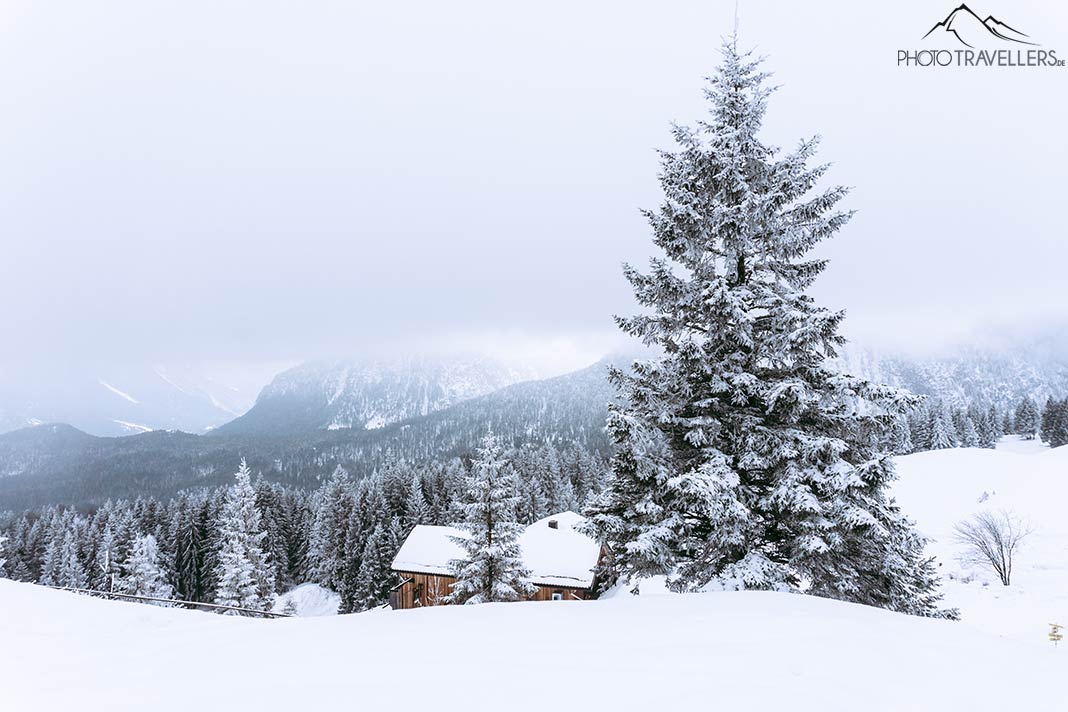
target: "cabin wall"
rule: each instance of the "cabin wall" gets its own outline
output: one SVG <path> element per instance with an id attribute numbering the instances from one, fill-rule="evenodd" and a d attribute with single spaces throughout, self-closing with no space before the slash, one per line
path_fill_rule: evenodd
<path id="1" fill-rule="evenodd" d="M 549 601 L 553 600 L 553 594 L 558 593 L 562 596 L 562 600 L 589 600 L 590 596 L 590 591 L 584 589 L 554 586 L 539 586 L 536 592 L 526 600 L 539 601 Z"/>
<path id="2" fill-rule="evenodd" d="M 418 607 L 440 605 L 444 604 L 444 597 L 451 593 L 451 585 L 457 580 L 452 576 L 412 573 L 401 573 L 400 576 L 407 581 L 390 595 L 390 605 L 395 609 L 408 609 Z"/>
<path id="3" fill-rule="evenodd" d="M 398 589 L 391 593 L 390 604 L 393 609 L 400 610 L 445 604 L 444 598 L 451 592 L 451 585 L 457 580 L 451 576 L 428 574 L 398 572 L 405 582 Z M 555 586 L 539 586 L 534 594 L 526 600 L 539 601 L 552 601 L 554 593 L 559 593 L 563 600 L 588 600 L 592 598 L 592 592 L 587 589 Z"/>

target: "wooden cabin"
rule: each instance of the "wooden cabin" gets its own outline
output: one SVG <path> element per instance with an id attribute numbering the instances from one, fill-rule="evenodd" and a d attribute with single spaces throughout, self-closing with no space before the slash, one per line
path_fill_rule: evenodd
<path id="1" fill-rule="evenodd" d="M 601 554 L 601 547 L 594 541 L 575 529 L 584 519 L 573 512 L 563 512 L 543 519 L 527 527 L 520 538 L 524 564 L 531 574 L 528 580 L 538 588 L 527 600 L 545 601 L 556 600 L 586 600 L 594 597 L 595 576 L 594 571 Z M 464 552 L 450 537 L 464 537 L 464 532 L 453 527 L 418 525 L 410 533 L 393 561 L 392 568 L 401 578 L 401 582 L 390 595 L 390 606 L 396 610 L 444 604 L 454 582 L 450 562 L 464 557 Z"/>

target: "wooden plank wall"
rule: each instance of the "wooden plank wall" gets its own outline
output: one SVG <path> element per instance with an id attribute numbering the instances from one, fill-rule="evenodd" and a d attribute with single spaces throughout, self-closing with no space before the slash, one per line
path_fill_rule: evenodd
<path id="1" fill-rule="evenodd" d="M 451 585 L 455 582 L 455 578 L 450 576 L 416 573 L 407 573 L 401 572 L 400 575 L 406 582 L 394 592 L 393 601 L 396 609 L 408 609 L 417 607 L 416 600 L 420 599 L 418 606 L 444 605 L 444 599 L 451 591 Z M 592 596 L 588 589 L 555 586 L 539 586 L 537 590 L 528 600 L 537 601 L 551 601 L 554 593 L 561 593 L 564 600 L 589 600 Z"/>

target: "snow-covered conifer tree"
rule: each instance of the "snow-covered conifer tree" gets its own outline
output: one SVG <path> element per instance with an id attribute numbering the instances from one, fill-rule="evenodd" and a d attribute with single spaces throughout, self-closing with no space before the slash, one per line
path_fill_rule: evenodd
<path id="1" fill-rule="evenodd" d="M 199 601 L 208 596 L 208 587 L 209 569 L 207 560 L 211 545 L 209 541 L 210 526 L 204 502 L 183 498 L 179 500 L 172 527 L 171 537 L 174 543 L 175 553 L 174 561 L 175 571 L 176 596 L 186 600 Z"/>
<path id="2" fill-rule="evenodd" d="M 1012 409 L 1007 409 L 1003 415 L 1001 430 L 1002 434 L 1009 434 L 1015 432 L 1015 426 Z"/>
<path id="3" fill-rule="evenodd" d="M 336 581 L 335 591 L 339 594 L 339 613 L 349 613 L 359 610 L 363 596 L 360 586 L 359 576 L 362 569 L 364 553 L 375 522 L 379 521 L 384 514 L 382 510 L 384 503 L 382 499 L 373 495 L 365 480 L 360 483 L 360 491 L 351 508 L 347 524 L 345 528 L 346 538 L 340 550 L 339 559 L 341 563 L 340 574 Z"/>
<path id="4" fill-rule="evenodd" d="M 255 492 L 251 484 L 249 470 L 243 459 L 235 477 L 236 482 L 228 490 L 220 523 L 217 575 L 218 585 L 215 598 L 216 604 L 259 610 L 270 610 L 274 596 L 274 572 L 262 547 L 266 534 L 263 530 L 260 515 L 255 503 Z"/>
<path id="5" fill-rule="evenodd" d="M 466 481 L 466 494 L 461 506 L 462 520 L 454 524 L 468 535 L 453 539 L 465 552 L 465 558 L 451 562 L 456 580 L 448 600 L 454 603 L 478 603 L 518 600 L 533 593 L 535 589 L 525 578 L 530 575 L 523 565 L 519 539 L 524 527 L 517 522 L 516 508 L 518 504 L 508 467 L 496 438 L 491 433 L 483 440 Z"/>
<path id="6" fill-rule="evenodd" d="M 308 553 L 311 578 L 326 587 L 338 591 L 344 572 L 343 550 L 348 535 L 347 524 L 353 504 L 352 485 L 347 472 L 339 465 L 322 490 L 317 504 Z"/>
<path id="7" fill-rule="evenodd" d="M 960 435 L 961 439 L 960 443 L 962 447 L 972 448 L 980 446 L 980 437 L 974 421 L 970 416 L 965 415 L 963 421 L 963 427 Z"/>
<path id="8" fill-rule="evenodd" d="M 921 407 L 917 407 L 909 411 L 908 416 L 910 435 L 913 446 L 913 452 L 924 451 L 930 449 L 930 438 L 931 434 L 930 429 L 931 422 L 929 417 L 927 408 Z"/>
<path id="9" fill-rule="evenodd" d="M 399 547 L 403 532 L 403 527 L 398 517 L 394 517 L 388 522 L 378 524 L 367 539 L 361 560 L 361 564 L 356 583 L 356 599 L 355 610 L 366 610 L 386 602 L 390 591 L 396 583 L 397 579 L 391 568 L 392 561 Z"/>
<path id="10" fill-rule="evenodd" d="M 47 534 L 48 542 L 44 552 L 40 582 L 46 585 L 71 588 L 87 588 L 88 580 L 80 553 L 79 538 L 78 534 L 80 522 L 72 510 L 58 511 L 52 510 Z"/>
<path id="11" fill-rule="evenodd" d="M 79 589 L 87 587 L 87 578 L 78 553 L 78 545 L 76 530 L 72 526 L 64 531 L 57 532 L 58 537 L 46 552 L 42 583 L 53 586 Z"/>
<path id="12" fill-rule="evenodd" d="M 173 588 L 165 579 L 165 574 L 160 565 L 159 548 L 155 537 L 150 534 L 136 538 L 132 551 L 123 565 L 123 575 L 121 581 L 121 588 L 124 593 L 152 598 L 168 599 L 173 597 Z M 164 606 L 170 604 L 162 603 L 154 604 Z"/>
<path id="13" fill-rule="evenodd" d="M 1053 398 L 1049 398 L 1046 403 L 1042 412 L 1040 433 L 1041 439 L 1053 448 L 1068 444 L 1068 398 L 1059 401 Z"/>
<path id="14" fill-rule="evenodd" d="M 915 448 L 911 435 L 908 418 L 904 415 L 900 415 L 893 420 L 890 444 L 895 455 L 905 455 L 914 452 Z"/>
<path id="15" fill-rule="evenodd" d="M 999 437 L 998 430 L 998 422 L 993 407 L 989 410 L 974 408 L 969 411 L 976 428 L 978 436 L 978 445 L 981 447 L 991 449 L 995 447 Z"/>
<path id="16" fill-rule="evenodd" d="M 537 477 L 531 477 L 521 483 L 521 500 L 518 505 L 518 519 L 529 524 L 549 515 L 548 502 L 541 479 Z"/>
<path id="17" fill-rule="evenodd" d="M 947 407 L 942 403 L 935 403 L 930 409 L 930 432 L 929 449 L 933 450 L 953 448 L 957 446 L 957 434 Z"/>
<path id="18" fill-rule="evenodd" d="M 851 215 L 836 208 L 847 189 L 835 186 L 813 194 L 827 166 L 808 167 L 817 141 L 803 141 L 795 151 L 781 157 L 757 138 L 770 92 L 758 64 L 731 39 L 723 43 L 723 61 L 706 91 L 712 114 L 695 128 L 674 126 L 677 151 L 662 153 L 660 181 L 666 198 L 659 211 L 647 212 L 656 244 L 666 255 L 653 260 L 648 274 L 627 266 L 624 271 L 645 314 L 617 320 L 624 331 L 661 350 L 655 358 L 609 372 L 623 403 L 610 407 L 609 430 L 615 444 L 612 478 L 605 493 L 588 508 L 589 531 L 611 547 L 608 571 L 625 579 L 663 574 L 676 591 L 716 587 L 796 590 L 923 615 L 936 615 L 937 583 L 919 537 L 890 498 L 886 488 L 895 475 L 885 444 L 894 418 L 916 400 L 904 392 L 839 373 L 828 364 L 845 340 L 837 333 L 844 314 L 821 308 L 805 293 L 827 262 L 805 257 L 814 245 L 838 231 Z"/>
<path id="19" fill-rule="evenodd" d="M 258 479 L 254 486 L 256 508 L 261 514 L 262 529 L 266 534 L 262 546 L 273 567 L 276 593 L 281 593 L 291 581 L 287 581 L 289 566 L 286 533 L 289 527 L 281 501 L 282 496 L 280 486 Z"/>
<path id="20" fill-rule="evenodd" d="M 992 443 L 991 447 L 995 446 L 998 440 L 1006 434 L 1003 426 L 1003 422 L 998 413 L 997 407 L 991 403 L 988 410 L 988 418 Z"/>
<path id="21" fill-rule="evenodd" d="M 6 544 L 8 537 L 0 534 L 0 578 L 7 578 L 5 551 Z"/>
<path id="22" fill-rule="evenodd" d="M 430 518 L 430 509 L 425 497 L 421 480 L 418 474 L 415 474 L 412 479 L 405 505 L 404 519 L 402 523 L 404 532 L 410 532 L 416 525 L 428 523 Z"/>
<path id="23" fill-rule="evenodd" d="M 1015 415 L 1015 425 L 1017 433 L 1029 440 L 1034 438 L 1040 424 L 1040 412 L 1038 407 L 1034 400 L 1029 397 L 1025 397 L 1018 405 Z"/>

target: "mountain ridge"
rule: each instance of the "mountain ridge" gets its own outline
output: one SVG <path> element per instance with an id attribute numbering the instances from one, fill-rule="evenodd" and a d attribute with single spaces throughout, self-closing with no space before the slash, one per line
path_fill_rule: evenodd
<path id="1" fill-rule="evenodd" d="M 589 367 L 553 378 L 519 382 L 457 403 L 443 409 L 386 424 L 379 428 L 321 428 L 292 432 L 223 432 L 197 435 L 176 431 L 157 431 L 118 437 L 95 437 L 64 425 L 42 425 L 0 435 L 0 511 L 57 503 L 91 508 L 112 497 L 135 497 L 141 494 L 169 495 L 186 488 L 226 485 L 241 458 L 269 480 L 314 487 L 340 464 L 358 479 L 395 458 L 422 461 L 468 455 L 490 428 L 510 443 L 573 442 L 594 451 L 604 451 L 608 445 L 604 429 L 605 407 L 611 396 L 603 361 Z"/>
<path id="2" fill-rule="evenodd" d="M 53 502 L 91 506 L 111 497 L 132 497 L 142 494 L 169 495 L 183 488 L 225 485 L 241 457 L 270 480 L 311 487 L 340 464 L 358 478 L 397 458 L 418 461 L 441 460 L 469 454 L 489 428 L 508 442 L 569 443 L 606 455 L 610 447 L 605 427 L 608 403 L 617 396 L 605 377 L 608 364 L 625 364 L 635 353 L 615 355 L 586 368 L 552 378 L 521 381 L 494 389 L 494 376 L 476 379 L 474 388 L 439 391 L 466 396 L 432 408 L 425 396 L 427 380 L 418 374 L 398 381 L 369 379 L 327 366 L 299 367 L 267 388 L 261 400 L 279 407 L 263 412 L 282 421 L 258 416 L 232 421 L 243 427 L 222 427 L 203 436 L 170 430 L 117 437 L 96 437 L 62 424 L 40 425 L 0 436 L 0 511 Z M 923 359 L 883 355 L 860 348 L 848 348 L 837 361 L 838 367 L 857 376 L 905 388 L 961 408 L 974 401 L 1006 409 L 1026 395 L 1038 401 L 1068 395 L 1068 345 L 1059 337 L 1013 348 L 969 349 L 953 355 Z M 367 428 L 369 410 L 330 410 L 331 405 L 393 404 L 406 403 L 392 412 L 375 411 L 384 421 Z M 375 391 L 385 383 L 415 384 L 400 401 L 379 398 Z M 283 420 L 292 396 L 310 391 L 310 411 L 293 410 L 291 421 Z M 332 427 L 339 412 L 358 415 L 347 427 Z M 370 393 L 348 390 L 353 383 L 372 385 Z"/>
<path id="3" fill-rule="evenodd" d="M 531 378 L 534 371 L 515 368 L 485 357 L 466 355 L 410 357 L 398 360 L 362 360 L 352 359 L 308 362 L 282 372 L 263 388 L 252 407 L 244 414 L 214 430 L 212 435 L 258 432 L 278 435 L 310 430 L 362 429 L 371 430 L 409 418 L 428 414 Z"/>

